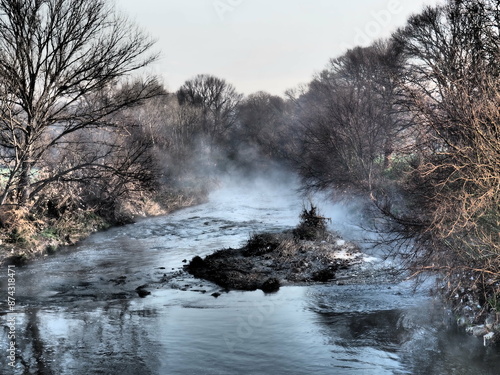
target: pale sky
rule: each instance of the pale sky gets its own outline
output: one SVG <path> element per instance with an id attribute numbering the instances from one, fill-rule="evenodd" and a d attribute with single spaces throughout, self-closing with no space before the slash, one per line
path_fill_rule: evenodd
<path id="1" fill-rule="evenodd" d="M 157 40 L 156 49 L 161 52 L 161 58 L 150 70 L 161 76 L 168 90 L 175 91 L 187 80 L 198 74 L 211 74 L 224 79 L 235 86 L 237 91 L 247 95 L 261 90 L 281 96 L 286 90 L 310 81 L 314 74 L 322 70 L 330 59 L 341 55 L 349 48 L 359 45 L 368 45 L 376 39 L 387 37 L 399 27 L 404 25 L 409 15 L 419 12 L 424 5 L 434 5 L 443 1 L 437 0 L 127 0 L 115 0 L 117 8 L 128 16 L 144 30 Z"/>

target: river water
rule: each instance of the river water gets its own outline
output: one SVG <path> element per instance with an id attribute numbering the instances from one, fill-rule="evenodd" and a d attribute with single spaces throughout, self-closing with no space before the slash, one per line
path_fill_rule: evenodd
<path id="1" fill-rule="evenodd" d="M 360 276 L 344 283 L 282 287 L 277 293 L 222 291 L 215 285 L 182 273 L 183 261 L 197 255 L 204 256 L 220 248 L 241 246 L 254 231 L 276 231 L 296 226 L 303 199 L 296 194 L 293 182 L 278 186 L 263 179 L 240 186 L 227 183 L 211 195 L 208 203 L 179 211 L 169 216 L 145 219 L 133 224 L 98 233 L 65 252 L 16 269 L 15 341 L 16 353 L 15 367 L 8 365 L 9 333 L 7 296 L 7 266 L 0 275 L 1 299 L 0 365 L 2 374 L 59 374 L 77 375 L 100 374 L 231 374 L 500 374 L 500 355 L 498 347 L 483 347 L 481 340 L 467 335 L 455 327 L 448 312 L 431 297 L 425 287 L 415 290 L 412 283 L 392 277 L 395 265 L 383 259 L 379 250 L 363 245 L 367 260 L 358 269 Z M 324 212 L 333 219 L 331 225 L 347 238 L 363 242 L 363 231 L 356 227 L 358 221 L 355 204 L 323 206 Z M 139 298 L 135 289 L 143 284 L 152 293 L 145 298 Z M 222 294 L 217 298 L 212 295 L 215 291 Z"/>

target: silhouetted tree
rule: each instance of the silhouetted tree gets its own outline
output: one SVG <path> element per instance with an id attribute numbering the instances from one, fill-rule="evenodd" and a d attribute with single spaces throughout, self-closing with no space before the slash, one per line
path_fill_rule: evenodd
<path id="1" fill-rule="evenodd" d="M 130 84 L 122 79 L 154 61 L 156 56 L 148 53 L 154 43 L 126 19 L 116 13 L 108 0 L 26 0 L 1 0 L 0 5 L 0 146 L 6 182 L 0 195 L 0 203 L 4 204 L 10 195 L 13 203 L 25 205 L 33 195 L 58 178 L 52 174 L 34 181 L 33 173 L 44 169 L 43 158 L 52 153 L 58 153 L 58 148 L 65 145 L 70 136 L 77 133 L 81 135 L 87 130 L 113 126 L 112 114 L 158 94 L 158 85 L 150 79 Z M 63 177 L 82 168 L 99 168 L 101 157 L 94 160 L 74 164 L 68 170 L 58 170 L 58 176 Z"/>
<path id="2" fill-rule="evenodd" d="M 201 135 L 205 137 L 212 144 L 223 140 L 229 129 L 236 124 L 237 116 L 237 107 L 243 96 L 237 93 L 234 87 L 223 79 L 208 75 L 201 74 L 185 82 L 177 93 L 178 100 L 180 105 L 187 105 L 201 109 Z"/>
<path id="3" fill-rule="evenodd" d="M 254 153 L 254 157 L 263 157 L 268 160 L 281 161 L 285 160 L 289 155 L 288 148 L 294 136 L 293 132 L 288 120 L 290 104 L 286 102 L 283 98 L 269 94 L 265 92 L 259 92 L 250 95 L 241 102 L 239 109 L 239 121 L 238 126 L 233 135 L 233 143 L 240 153 L 240 157 L 250 156 Z"/>
<path id="4" fill-rule="evenodd" d="M 398 136 L 410 124 L 397 102 L 399 94 L 398 84 L 399 76 L 400 56 L 390 43 L 379 43 L 367 48 L 355 48 L 339 58 L 331 60 L 328 68 L 316 76 L 304 93 L 296 99 L 298 110 L 297 115 L 303 129 L 302 159 L 297 162 L 308 187 L 323 188 L 334 186 L 344 186 L 371 187 L 383 168 L 387 168 Z"/>

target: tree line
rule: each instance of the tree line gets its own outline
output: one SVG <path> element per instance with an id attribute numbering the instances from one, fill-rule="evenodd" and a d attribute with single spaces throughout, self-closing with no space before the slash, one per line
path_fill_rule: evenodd
<path id="1" fill-rule="evenodd" d="M 223 172 L 235 167 L 255 170 L 278 162 L 301 175 L 304 188 L 348 190 L 366 194 L 400 232 L 408 233 L 421 244 L 418 256 L 420 269 L 436 269 L 448 275 L 455 290 L 474 287 L 483 305 L 500 294 L 500 101 L 499 78 L 500 3 L 496 0 L 448 0 L 445 4 L 423 9 L 386 40 L 380 40 L 368 47 L 356 47 L 333 59 L 309 83 L 287 91 L 284 97 L 258 92 L 244 97 L 226 80 L 203 73 L 187 81 L 175 92 L 168 92 L 156 77 L 146 77 L 140 71 L 156 60 L 153 40 L 103 0 L 0 0 L 0 204 L 3 227 L 8 227 L 9 210 L 22 209 L 29 215 L 35 213 L 58 218 L 67 210 L 89 210 L 116 218 L 124 202 L 162 196 L 166 190 L 208 182 L 214 171 Z"/>

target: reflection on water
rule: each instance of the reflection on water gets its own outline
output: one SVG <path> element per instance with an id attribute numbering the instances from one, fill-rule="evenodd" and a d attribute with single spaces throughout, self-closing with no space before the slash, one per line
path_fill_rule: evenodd
<path id="1" fill-rule="evenodd" d="M 277 294 L 265 295 L 262 291 L 222 293 L 217 299 L 210 295 L 220 289 L 216 285 L 178 273 L 184 260 L 198 254 L 204 255 L 220 247 L 239 246 L 255 230 L 277 230 L 295 225 L 302 204 L 290 189 L 286 192 L 255 186 L 251 193 L 234 187 L 219 191 L 208 204 L 181 211 L 167 217 L 146 219 L 132 225 L 97 234 L 78 246 L 77 251 L 52 257 L 18 271 L 16 281 L 18 310 L 16 331 L 17 361 L 14 371 L 7 364 L 6 355 L 0 356 L 2 374 L 232 374 L 497 374 L 500 363 L 499 348 L 484 348 L 480 340 L 465 335 L 450 323 L 450 316 L 422 290 L 414 294 L 408 282 L 347 285 L 284 286 Z M 5 353 L 8 347 L 6 314 L 0 320 L 4 328 L 0 333 L 0 352 Z M 148 284 L 151 295 L 143 299 L 136 296 L 135 287 Z M 1 298 L 0 311 L 7 311 L 6 298 Z M 5 290 L 5 275 L 0 275 L 1 289 Z"/>

